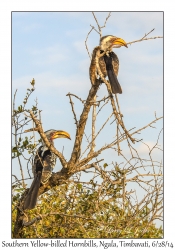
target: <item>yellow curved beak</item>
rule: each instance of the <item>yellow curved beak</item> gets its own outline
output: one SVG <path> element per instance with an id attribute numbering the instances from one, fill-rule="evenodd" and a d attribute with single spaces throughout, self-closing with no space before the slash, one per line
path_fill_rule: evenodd
<path id="1" fill-rule="evenodd" d="M 124 40 L 120 38 L 115 38 L 117 39 L 114 39 L 113 43 L 114 47 L 119 47 L 124 46 L 128 48 L 127 44 Z"/>
<path id="2" fill-rule="evenodd" d="M 55 132 L 54 133 L 52 137 L 53 139 L 62 138 L 66 138 L 71 140 L 70 134 L 68 132 L 60 130 L 58 130 Z"/>

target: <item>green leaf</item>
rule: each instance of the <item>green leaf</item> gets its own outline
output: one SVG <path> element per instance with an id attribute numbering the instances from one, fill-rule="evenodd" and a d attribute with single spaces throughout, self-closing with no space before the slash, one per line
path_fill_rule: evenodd
<path id="1" fill-rule="evenodd" d="M 22 105 L 18 106 L 18 111 L 21 112 L 22 112 Z"/>
<path id="2" fill-rule="evenodd" d="M 35 79 L 33 77 L 32 82 L 30 82 L 33 87 L 35 84 Z"/>
<path id="3" fill-rule="evenodd" d="M 102 166 L 105 168 L 109 165 L 106 163 Z"/>
<path id="4" fill-rule="evenodd" d="M 62 235 L 63 234 L 65 233 L 65 229 L 62 227 L 60 227 L 60 231 Z"/>
<path id="5" fill-rule="evenodd" d="M 17 192 L 20 192 L 24 190 L 24 188 L 19 188 L 14 190 Z"/>
<path id="6" fill-rule="evenodd" d="M 78 190 L 80 190 L 82 188 L 82 184 L 78 183 L 77 186 Z"/>
<path id="7" fill-rule="evenodd" d="M 17 147 L 13 147 L 12 150 L 12 152 L 18 152 Z"/>
<path id="8" fill-rule="evenodd" d="M 36 105 L 35 107 L 34 105 L 32 108 L 32 111 L 36 111 L 37 109 Z"/>

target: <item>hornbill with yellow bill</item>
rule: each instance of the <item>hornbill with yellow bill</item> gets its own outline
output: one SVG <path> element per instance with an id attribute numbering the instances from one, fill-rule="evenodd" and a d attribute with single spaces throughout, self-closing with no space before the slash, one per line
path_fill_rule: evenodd
<path id="1" fill-rule="evenodd" d="M 38 193 L 40 186 L 46 184 L 51 176 L 54 168 L 56 164 L 56 160 L 57 156 L 47 147 L 43 141 L 42 142 L 42 146 L 39 147 L 37 151 L 35 156 L 34 161 L 32 168 L 33 176 L 34 174 L 34 179 L 28 192 L 26 197 L 25 197 L 23 209 L 32 209 L 35 207 L 37 200 Z M 60 130 L 54 130 L 52 129 L 47 131 L 46 130 L 45 134 L 49 142 L 53 145 L 55 145 L 54 144 L 53 140 L 57 138 L 64 138 L 71 139 L 69 134 L 67 132 Z"/>
<path id="2" fill-rule="evenodd" d="M 127 43 L 122 39 L 111 35 L 106 35 L 108 36 L 103 36 L 100 40 L 100 45 L 94 48 L 92 55 L 92 58 L 89 71 L 90 75 L 90 79 L 92 84 L 95 84 L 95 80 L 97 79 L 97 73 L 96 64 L 95 60 L 97 51 L 100 50 L 100 54 L 104 53 L 104 55 L 100 57 L 99 57 L 98 61 L 100 69 L 104 77 L 108 76 L 109 82 L 111 86 L 112 92 L 112 93 L 116 94 L 117 93 L 121 94 L 122 93 L 122 89 L 119 83 L 117 78 L 119 67 L 119 60 L 117 56 L 112 50 L 114 48 L 118 48 L 122 46 L 123 46 L 127 47 Z"/>

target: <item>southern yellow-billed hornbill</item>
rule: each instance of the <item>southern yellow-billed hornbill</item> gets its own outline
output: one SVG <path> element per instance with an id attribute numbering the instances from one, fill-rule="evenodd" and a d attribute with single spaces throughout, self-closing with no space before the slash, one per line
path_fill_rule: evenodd
<path id="1" fill-rule="evenodd" d="M 99 57 L 99 63 L 100 69 L 104 77 L 108 76 L 112 91 L 112 93 L 116 94 L 117 93 L 121 94 L 122 93 L 122 89 L 119 83 L 117 78 L 119 67 L 119 60 L 117 56 L 112 50 L 114 48 L 118 48 L 122 46 L 128 47 L 127 46 L 126 42 L 122 39 L 111 35 L 108 35 L 103 37 L 100 40 L 100 46 L 95 47 L 92 54 L 92 58 L 90 66 L 90 79 L 92 84 L 95 84 L 95 81 L 97 77 L 97 73 L 96 64 L 95 60 L 97 51 L 100 49 L 101 54 L 105 52 L 105 54 L 101 57 Z"/>
<path id="2" fill-rule="evenodd" d="M 57 156 L 52 152 L 48 149 L 44 142 L 42 140 L 42 146 L 39 147 L 36 153 L 36 155 L 34 159 L 34 163 L 32 167 L 33 175 L 34 175 L 34 179 L 24 201 L 24 209 L 32 209 L 35 207 L 40 186 L 46 184 L 51 176 L 56 163 L 56 160 Z M 54 130 L 52 129 L 45 132 L 46 137 L 53 146 L 54 144 L 53 140 L 57 138 L 66 138 L 71 139 L 69 134 L 67 132 L 60 130 Z"/>

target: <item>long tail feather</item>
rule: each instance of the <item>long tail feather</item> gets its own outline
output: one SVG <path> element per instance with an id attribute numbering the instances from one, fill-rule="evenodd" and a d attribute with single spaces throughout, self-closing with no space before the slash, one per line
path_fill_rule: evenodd
<path id="1" fill-rule="evenodd" d="M 24 210 L 27 209 L 33 209 L 35 207 L 37 200 L 38 193 L 40 186 L 42 173 L 39 171 L 35 177 L 35 179 L 34 179 L 27 195 L 24 201 Z"/>
<path id="2" fill-rule="evenodd" d="M 117 93 L 122 94 L 122 90 L 117 78 L 113 70 L 107 70 L 108 76 L 112 91 L 112 93 L 116 94 Z"/>
<path id="3" fill-rule="evenodd" d="M 121 94 L 122 92 L 122 90 L 117 78 L 113 69 L 112 60 L 112 59 L 109 55 L 109 57 L 106 55 L 104 55 L 104 59 L 106 64 L 106 68 L 110 84 L 111 85 L 112 93 L 116 94 L 117 93 Z"/>

